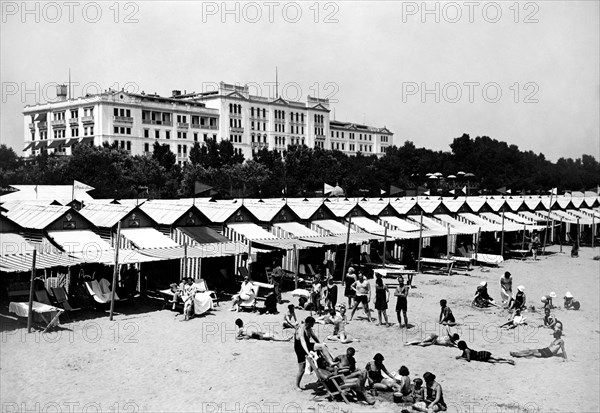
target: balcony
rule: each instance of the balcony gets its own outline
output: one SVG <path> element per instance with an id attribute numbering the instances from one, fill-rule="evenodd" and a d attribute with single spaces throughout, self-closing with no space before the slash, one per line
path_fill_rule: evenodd
<path id="1" fill-rule="evenodd" d="M 205 125 L 204 128 L 207 129 L 213 130 L 217 130 L 218 128 L 216 124 L 214 125 L 210 124 L 212 125 Z"/>
<path id="2" fill-rule="evenodd" d="M 173 125 L 172 121 L 162 121 L 162 125 L 167 126 L 173 126 Z"/>
<path id="3" fill-rule="evenodd" d="M 192 123 L 191 126 L 191 128 L 196 129 L 200 129 L 205 128 L 205 125 L 201 125 L 197 123 Z"/>
<path id="4" fill-rule="evenodd" d="M 66 125 L 66 123 L 64 119 L 60 119 L 62 120 L 55 120 L 51 121 L 51 125 L 56 128 L 65 127 Z"/>
<path id="5" fill-rule="evenodd" d="M 113 116 L 113 122 L 118 123 L 126 123 L 131 124 L 133 123 L 133 119 L 132 117 L 118 116 Z"/>
<path id="6" fill-rule="evenodd" d="M 268 148 L 269 146 L 269 144 L 265 142 L 251 142 L 251 148 Z"/>
<path id="7" fill-rule="evenodd" d="M 188 129 L 189 127 L 189 123 L 179 122 L 177 122 L 177 127 L 179 128 Z"/>
<path id="8" fill-rule="evenodd" d="M 244 132 L 244 128 L 230 127 L 230 132 L 237 133 L 242 133 Z"/>
<path id="9" fill-rule="evenodd" d="M 91 116 L 83 116 L 81 119 L 83 124 L 90 123 L 94 123 L 94 117 L 93 115 Z"/>
<path id="10" fill-rule="evenodd" d="M 70 118 L 69 120 L 69 124 L 72 125 L 78 125 L 79 121 L 79 118 Z"/>
<path id="11" fill-rule="evenodd" d="M 38 128 L 41 129 L 47 129 L 47 122 L 39 122 L 38 124 Z"/>

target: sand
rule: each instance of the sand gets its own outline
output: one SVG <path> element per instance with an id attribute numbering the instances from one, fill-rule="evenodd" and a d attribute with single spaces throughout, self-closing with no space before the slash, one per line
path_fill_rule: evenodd
<path id="1" fill-rule="evenodd" d="M 354 343 L 358 365 L 362 368 L 379 351 L 385 356 L 385 365 L 391 370 L 406 364 L 413 379 L 428 370 L 436 374 L 451 412 L 590 412 L 599 410 L 599 287 L 600 261 L 592 260 L 600 251 L 584 248 L 576 260 L 558 252 L 558 247 L 550 247 L 555 254 L 525 261 L 510 260 L 488 272 L 475 268 L 466 275 L 445 276 L 421 274 L 416 277 L 409 299 L 409 321 L 415 326 L 407 331 L 398 329 L 395 313 L 395 298 L 391 298 L 389 314 L 395 325 L 389 328 L 367 323 L 360 310 L 347 328 L 348 333 L 361 341 Z M 234 321 L 239 315 L 249 327 L 283 334 L 279 324 L 283 316 L 228 312 L 229 302 L 224 303 L 209 315 L 186 322 L 168 310 L 160 310 L 162 303 L 151 303 L 142 308 L 124 307 L 112 323 L 103 312 L 86 313 L 85 319 L 66 323 L 58 333 L 29 333 L 8 316 L 2 316 L 2 335 L 0 351 L 0 397 L 2 412 L 47 411 L 129 412 L 144 411 L 260 412 L 378 412 L 401 411 L 404 407 L 391 402 L 391 395 L 380 395 L 375 406 L 328 401 L 314 396 L 313 390 L 295 391 L 294 384 L 297 364 L 292 342 L 236 341 L 234 334 Z M 440 347 L 404 347 L 402 343 L 438 330 L 439 299 L 446 298 L 461 326 L 458 332 L 476 350 L 487 350 L 500 357 L 509 357 L 509 351 L 545 347 L 552 341 L 551 330 L 530 327 L 507 331 L 497 329 L 509 317 L 505 309 L 471 309 L 470 304 L 477 283 L 488 280 L 490 295 L 499 300 L 499 279 L 505 270 L 513 273 L 514 287 L 524 284 L 529 302 L 539 307 L 541 296 L 554 290 L 561 298 L 568 289 L 583 304 L 580 311 L 555 310 L 557 317 L 563 322 L 568 362 L 561 359 L 516 359 L 516 366 L 455 360 L 460 350 Z M 542 313 L 526 312 L 528 321 L 536 325 L 541 322 Z M 344 352 L 347 346 L 331 342 L 330 347 L 335 355 Z M 332 328 L 320 326 L 317 332 L 323 341 Z M 303 377 L 303 385 L 316 381 L 313 375 Z M 308 315 L 305 311 L 297 311 L 302 319 Z"/>

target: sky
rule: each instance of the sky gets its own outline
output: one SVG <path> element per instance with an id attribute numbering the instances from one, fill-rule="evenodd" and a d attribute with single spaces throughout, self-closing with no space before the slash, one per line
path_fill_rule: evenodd
<path id="1" fill-rule="evenodd" d="M 54 84 L 67 82 L 70 69 L 73 95 L 95 93 L 109 88 L 168 95 L 175 89 L 200 92 L 213 89 L 218 82 L 249 84 L 252 92 L 273 97 L 276 66 L 281 97 L 305 102 L 307 95 L 329 98 L 335 119 L 391 129 L 398 147 L 408 140 L 420 147 L 449 152 L 453 139 L 467 132 L 471 137 L 486 136 L 518 146 L 521 150 L 544 154 L 547 159 L 579 158 L 586 153 L 600 159 L 600 12 L 598 1 L 450 2 L 374 1 L 292 2 L 280 1 L 234 2 L 154 1 L 106 2 L 40 2 L 0 1 L 3 10 L 0 28 L 0 73 L 2 85 L 0 140 L 20 153 L 23 146 L 23 106 L 56 99 Z"/>

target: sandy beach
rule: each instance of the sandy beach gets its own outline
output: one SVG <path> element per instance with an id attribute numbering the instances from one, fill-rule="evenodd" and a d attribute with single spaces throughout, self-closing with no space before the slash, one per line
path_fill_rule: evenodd
<path id="1" fill-rule="evenodd" d="M 583 248 L 578 259 L 571 259 L 567 248 L 561 255 L 555 245 L 549 249 L 553 254 L 526 261 L 510 260 L 486 272 L 477 267 L 465 275 L 444 276 L 417 274 L 409 298 L 409 330 L 399 329 L 394 311 L 396 298 L 390 298 L 388 314 L 395 326 L 383 327 L 367 322 L 361 309 L 346 331 L 359 341 L 351 344 L 356 350 L 357 364 L 362 368 L 378 351 L 385 356 L 384 364 L 392 371 L 406 364 L 413 379 L 430 370 L 437 376 L 450 412 L 590 412 L 599 411 L 600 365 L 599 288 L 600 261 L 592 259 L 600 254 L 600 249 Z M 0 398 L 3 412 L 45 411 L 132 412 L 142 411 L 205 412 L 379 412 L 400 411 L 407 406 L 392 402 L 391 394 L 380 394 L 374 406 L 328 401 L 318 396 L 315 401 L 313 390 L 295 391 L 294 384 L 297 364 L 292 342 L 239 341 L 235 339 L 235 318 L 241 317 L 249 330 L 258 329 L 290 336 L 290 330 L 282 331 L 283 305 L 278 316 L 228 312 L 230 302 L 224 302 L 208 315 L 183 323 L 181 315 L 162 309 L 162 302 L 148 301 L 142 308 L 122 307 L 112 323 L 104 312 L 86 312 L 85 318 L 63 323 L 61 330 L 50 333 L 27 333 L 23 325 L 4 313 L 1 317 L 2 336 L 0 350 Z M 509 352 L 529 348 L 544 348 L 552 341 L 551 330 L 535 327 L 541 323 L 542 312 L 526 312 L 528 326 L 514 330 L 501 330 L 497 327 L 507 321 L 508 311 L 500 309 L 473 309 L 470 305 L 477 283 L 487 280 L 491 297 L 500 300 L 499 279 L 506 270 L 513 274 L 513 287 L 525 285 L 528 302 L 540 309 L 540 296 L 555 290 L 559 298 L 555 301 L 562 307 L 562 296 L 569 290 L 583 304 L 580 311 L 555 310 L 556 317 L 563 322 L 568 363 L 557 357 L 546 359 L 516 359 L 516 366 L 455 360 L 460 350 L 452 348 L 403 346 L 404 342 L 438 331 L 439 299 L 446 298 L 460 325 L 456 330 L 472 349 L 490 351 L 496 357 L 510 357 Z M 328 345 L 334 354 L 343 353 L 348 346 L 333 342 Z M 320 326 L 315 330 L 323 341 L 331 328 Z M 315 375 L 303 377 L 303 386 L 315 382 Z M 299 317 L 304 319 L 309 313 L 297 309 Z M 298 301 L 287 293 L 283 299 Z"/>

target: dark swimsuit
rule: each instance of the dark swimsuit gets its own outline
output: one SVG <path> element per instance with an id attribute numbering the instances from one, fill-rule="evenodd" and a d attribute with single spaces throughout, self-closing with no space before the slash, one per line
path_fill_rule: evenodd
<path id="1" fill-rule="evenodd" d="M 294 342 L 294 349 L 297 356 L 298 363 L 303 363 L 307 360 L 306 359 L 307 354 L 303 347 L 302 348 L 301 340 L 295 337 Z M 314 347 L 314 343 L 310 342 L 310 339 L 305 330 L 304 332 L 305 340 L 309 351 L 313 351 Z"/>
<path id="2" fill-rule="evenodd" d="M 553 356 L 555 356 L 554 355 L 551 350 L 547 347 L 548 348 L 543 348 L 538 350 L 542 356 L 542 358 L 549 358 Z"/>
<path id="3" fill-rule="evenodd" d="M 485 362 L 489 360 L 491 356 L 491 353 L 487 351 L 477 351 L 471 350 L 471 361 L 478 361 Z"/>

